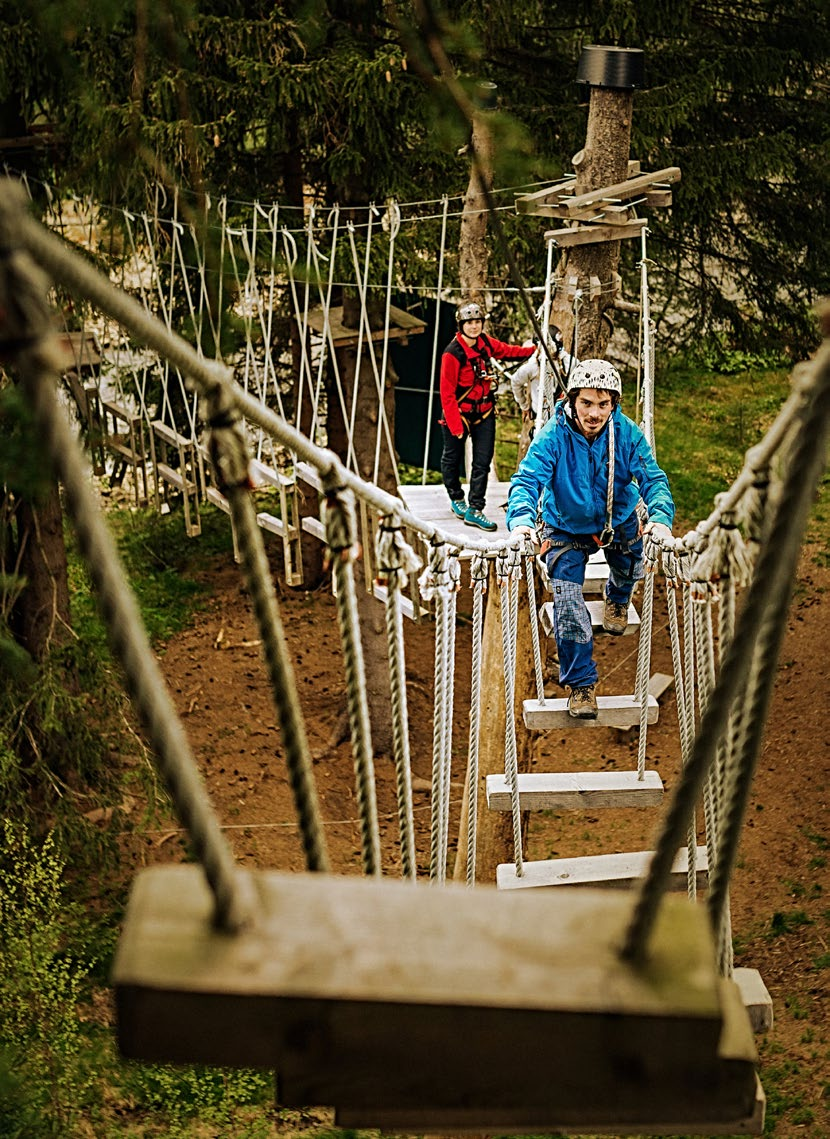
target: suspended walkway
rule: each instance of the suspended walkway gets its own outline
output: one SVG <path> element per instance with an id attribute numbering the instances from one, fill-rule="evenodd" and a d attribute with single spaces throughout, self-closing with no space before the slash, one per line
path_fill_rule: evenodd
<path id="1" fill-rule="evenodd" d="M 823 467 L 830 416 L 830 347 L 794 375 L 791 398 L 711 515 L 686 536 L 663 545 L 647 540 L 634 700 L 640 745 L 635 779 L 657 806 L 658 783 L 645 767 L 645 741 L 652 709 L 648 654 L 655 576 L 665 575 L 683 770 L 661 816 L 653 850 L 595 875 L 606 887 L 622 877 L 631 889 L 564 889 L 522 855 L 521 816 L 532 804 L 516 767 L 516 720 L 506 716 L 504 779 L 492 796 L 509 794 L 515 849 L 511 889 L 446 885 L 455 607 L 461 574 L 459 537 L 358 476 L 233 381 L 227 368 L 200 355 L 28 216 L 14 186 L 0 186 L 1 281 L 8 305 L 3 337 L 42 440 L 65 488 L 66 502 L 139 716 L 194 850 L 197 864 L 146 869 L 136 879 L 114 968 L 121 1049 L 137 1059 L 274 1066 L 283 1104 L 329 1103 L 340 1125 L 434 1131 L 474 1128 L 759 1135 L 764 1123 L 748 1004 L 759 1005 L 750 978 L 732 979 L 729 890 L 804 526 Z M 53 391 L 64 368 L 38 267 L 120 323 L 179 370 L 202 402 L 216 491 L 228 505 L 242 570 L 260 628 L 308 873 L 245 872 L 235 864 L 204 789 L 91 490 L 87 464 Z M 297 690 L 250 487 L 251 459 L 243 418 L 318 473 L 343 649 L 365 879 L 331 876 Z M 373 558 L 385 591 L 403 880 L 382 878 L 371 740 L 357 621 L 355 498 L 382 517 Z M 527 589 L 538 710 L 554 702 L 544 691 L 534 551 L 514 544 L 465 540 L 473 603 L 469 770 L 471 797 L 478 792 L 482 610 L 487 581 L 499 591 L 505 668 L 501 677 L 507 709 L 514 708 L 519 582 Z M 424 566 L 418 586 L 435 619 L 436 669 L 429 884 L 416 876 L 401 598 L 405 583 Z M 581 797 L 622 795 L 584 773 L 559 794 Z M 706 847 L 698 850 L 694 819 L 702 799 Z M 474 882 L 475 840 L 468 844 L 468 882 Z M 686 878 L 687 898 L 671 893 L 679 872 Z M 706 875 L 705 905 L 693 901 Z"/>

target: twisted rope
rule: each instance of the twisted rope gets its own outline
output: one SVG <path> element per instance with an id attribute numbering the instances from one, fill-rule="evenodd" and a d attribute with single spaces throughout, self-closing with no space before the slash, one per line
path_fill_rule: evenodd
<path id="1" fill-rule="evenodd" d="M 644 545 L 644 594 L 635 682 L 635 697 L 639 706 L 638 779 L 644 781 L 648 727 L 648 704 L 653 622 L 654 592 L 657 564 L 658 552 L 647 536 Z"/>
<path id="2" fill-rule="evenodd" d="M 421 560 L 405 540 L 396 515 L 383 517 L 376 535 L 376 558 L 378 569 L 378 581 L 387 587 L 385 610 L 392 707 L 393 749 L 396 774 L 396 788 L 401 845 L 402 871 L 405 878 L 415 878 L 417 873 L 414 837 L 414 818 L 412 793 L 403 626 L 401 595 L 411 573 L 416 573 L 421 565 Z"/>
<path id="3" fill-rule="evenodd" d="M 451 756 L 447 754 L 447 727 L 446 704 L 451 695 L 445 690 L 449 673 L 448 660 L 448 616 L 450 586 L 448 549 L 445 543 L 437 543 L 430 547 L 428 564 L 419 581 L 421 593 L 426 601 L 434 600 L 436 605 L 433 721 L 433 750 L 431 790 L 430 880 L 442 885 L 446 875 L 444 828 L 445 812 L 443 801 L 448 788 L 449 780 L 446 772 Z"/>
<path id="4" fill-rule="evenodd" d="M 505 773 L 510 791 L 514 844 L 514 858 L 517 877 L 523 876 L 523 862 L 515 722 L 515 638 L 513 592 L 515 577 L 512 563 L 508 562 L 509 554 L 497 558 L 496 574 L 501 598 L 501 622 L 505 695 Z M 516 561 L 521 573 L 521 563 L 516 549 Z"/>
<path id="5" fill-rule="evenodd" d="M 468 756 L 468 771 L 467 853 L 466 882 L 468 886 L 475 886 L 479 765 L 479 747 L 481 700 L 482 637 L 483 625 L 483 600 L 487 587 L 489 572 L 489 563 L 483 556 L 475 556 L 471 564 L 471 578 L 473 589 L 472 648 L 470 718 Z"/>
<path id="6" fill-rule="evenodd" d="M 540 706 L 545 704 L 543 668 L 540 643 L 538 615 L 535 584 L 535 558 L 529 540 L 526 544 L 526 551 L 524 555 L 528 597 L 529 616 L 537 696 Z"/>
<path id="7" fill-rule="evenodd" d="M 311 759 L 292 665 L 284 635 L 278 602 L 250 490 L 248 446 L 239 416 L 224 388 L 216 386 L 206 399 L 206 417 L 210 430 L 210 454 L 220 489 L 227 499 L 240 553 L 245 580 L 261 635 L 265 660 L 285 751 L 286 765 L 308 870 L 328 871 L 329 864 Z"/>
<path id="8" fill-rule="evenodd" d="M 1 353 L 15 362 L 23 391 L 32 410 L 36 432 L 64 489 L 66 505 L 75 526 L 79 545 L 89 570 L 113 654 L 123 668 L 126 683 L 179 817 L 186 826 L 214 899 L 214 925 L 228 932 L 236 932 L 255 921 L 257 904 L 248 879 L 240 873 L 219 826 L 150 644 L 116 549 L 91 492 L 89 473 L 54 394 L 63 363 L 51 326 L 45 298 L 47 282 L 25 252 L 18 247 L 15 202 L 7 203 L 0 197 L 0 310 L 3 314 Z"/>
<path id="9" fill-rule="evenodd" d="M 324 498 L 322 512 L 327 545 L 330 552 L 339 627 L 344 656 L 344 669 L 356 785 L 356 793 L 361 829 L 362 865 L 366 875 L 380 875 L 379 838 L 371 731 L 365 681 L 365 673 L 354 577 L 354 563 L 357 553 L 354 537 L 355 529 L 353 496 L 343 488 L 335 484 L 333 476 L 323 479 Z"/>

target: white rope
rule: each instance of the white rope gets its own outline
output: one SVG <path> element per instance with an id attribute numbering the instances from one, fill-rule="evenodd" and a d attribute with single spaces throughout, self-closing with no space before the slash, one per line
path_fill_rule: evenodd
<path id="1" fill-rule="evenodd" d="M 443 207 L 441 233 L 439 248 L 435 312 L 432 352 L 429 375 L 427 415 L 422 474 L 422 485 L 426 485 L 427 468 L 431 430 L 433 423 L 433 406 L 435 390 L 435 380 L 438 356 L 438 342 L 440 330 L 440 316 L 446 242 L 448 199 L 446 195 L 441 199 Z"/>
<path id="2" fill-rule="evenodd" d="M 421 595 L 427 601 L 435 601 L 435 637 L 433 735 L 430 870 L 430 880 L 442 885 L 446 876 L 444 825 L 445 821 L 444 797 L 449 787 L 448 769 L 451 762 L 451 735 L 452 691 L 447 692 L 447 684 L 450 673 L 448 662 L 450 652 L 447 617 L 451 594 L 454 590 L 450 579 L 448 546 L 443 542 L 436 542 L 430 546 L 427 566 L 419 580 Z M 450 754 L 446 754 L 449 734 Z"/>
<path id="3" fill-rule="evenodd" d="M 545 702 L 543 667 L 540 642 L 538 612 L 537 607 L 535 583 L 535 558 L 530 540 L 526 544 L 526 551 L 524 555 L 528 597 L 528 604 L 535 677 L 538 703 L 543 706 Z"/>
<path id="4" fill-rule="evenodd" d="M 556 393 L 552 388 L 548 352 L 540 351 L 539 365 L 540 369 L 538 388 L 535 428 L 535 434 L 539 433 L 552 413 Z M 547 261 L 545 281 L 545 293 L 543 307 L 542 330 L 547 345 L 549 335 L 552 294 L 554 239 L 550 238 L 547 244 Z"/>
<path id="5" fill-rule="evenodd" d="M 334 581 L 339 624 L 344 656 L 344 666 L 356 784 L 356 794 L 361 826 L 363 870 L 366 875 L 377 875 L 381 873 L 379 837 L 372 742 L 354 574 L 354 561 L 358 552 L 355 542 L 354 501 L 352 494 L 336 484 L 336 479 L 334 473 L 323 477 L 324 496 L 322 512 Z"/>
<path id="6" fill-rule="evenodd" d="M 386 585 L 387 594 L 385 607 L 392 707 L 393 749 L 396 773 L 396 787 L 401 846 L 402 872 L 404 877 L 414 879 L 417 874 L 415 845 L 406 685 L 405 656 L 401 595 L 411 574 L 417 573 L 422 563 L 405 539 L 396 514 L 382 519 L 376 535 L 376 558 L 379 582 Z"/>
<path id="7" fill-rule="evenodd" d="M 659 552 L 645 535 L 643 552 L 644 574 L 643 605 L 641 620 L 635 681 L 635 697 L 639 705 L 638 769 L 638 780 L 644 781 L 648 732 L 648 704 L 653 624 L 654 598 L 654 590 Z"/>
<path id="8" fill-rule="evenodd" d="M 646 439 L 655 455 L 656 451 L 654 425 L 654 384 L 653 351 L 648 275 L 647 267 L 649 263 L 646 253 L 646 240 L 647 228 L 643 226 L 641 234 L 641 307 L 642 351 L 643 382 L 642 386 L 643 404 L 643 417 L 641 426 Z"/>
<path id="9" fill-rule="evenodd" d="M 388 207 L 387 214 L 389 230 L 388 264 L 384 324 L 383 346 L 378 395 L 378 424 L 377 428 L 373 482 L 377 484 L 379 475 L 382 430 L 384 427 L 393 471 L 397 469 L 397 457 L 386 414 L 384 394 L 387 386 L 387 374 L 391 312 L 391 297 L 394 272 L 394 258 L 395 242 L 400 226 L 400 211 L 396 203 L 392 202 Z"/>
<path id="10" fill-rule="evenodd" d="M 472 647 L 469 743 L 468 748 L 468 787 L 466 884 L 471 887 L 476 884 L 476 861 L 479 761 L 483 616 L 483 602 L 488 583 L 489 565 L 487 559 L 477 554 L 471 561 L 471 582 L 473 590 Z"/>
<path id="11" fill-rule="evenodd" d="M 505 776 L 510 791 L 514 846 L 514 859 L 517 877 L 523 876 L 523 861 L 515 721 L 515 629 L 512 621 L 514 608 L 513 601 L 513 585 L 518 586 L 510 559 L 514 551 L 509 551 L 496 556 L 496 573 L 501 602 L 500 606 L 505 702 Z M 521 564 L 516 551 L 519 573 L 521 572 Z"/>

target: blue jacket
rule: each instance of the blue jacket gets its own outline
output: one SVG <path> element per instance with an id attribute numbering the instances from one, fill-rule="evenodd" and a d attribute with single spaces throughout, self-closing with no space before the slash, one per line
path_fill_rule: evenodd
<path id="1" fill-rule="evenodd" d="M 533 441 L 511 482 L 507 513 L 508 530 L 520 525 L 536 526 L 540 495 L 542 522 L 570 534 L 581 535 L 600 534 L 605 524 L 608 472 L 608 424 L 591 444 L 579 431 L 565 413 L 565 400 L 556 405 L 555 414 Z M 675 509 L 666 475 L 658 465 L 644 435 L 634 422 L 623 414 L 618 406 L 613 413 L 615 432 L 615 468 L 612 523 L 615 529 L 630 517 L 641 495 L 647 505 L 650 520 L 671 526 Z"/>

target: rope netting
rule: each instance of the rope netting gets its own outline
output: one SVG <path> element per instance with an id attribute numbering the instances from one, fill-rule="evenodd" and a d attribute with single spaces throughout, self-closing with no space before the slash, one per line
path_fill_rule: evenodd
<path id="1" fill-rule="evenodd" d="M 356 555 L 355 500 L 380 517 L 375 562 L 385 588 L 403 874 L 416 877 L 402 622 L 402 588 L 421 566 L 421 596 L 434 602 L 436 632 L 430 879 L 446 880 L 455 664 L 455 606 L 461 578 L 460 555 L 470 555 L 474 603 L 469 755 L 467 882 L 475 883 L 475 867 L 483 598 L 492 565 L 501 603 L 506 718 L 505 737 L 506 774 L 512 797 L 516 869 L 522 873 L 521 825 L 516 772 L 515 674 L 520 580 L 527 574 L 536 683 L 543 700 L 535 600 L 533 548 L 526 542 L 465 543 L 409 513 L 400 500 L 356 476 L 335 454 L 320 447 L 248 389 L 219 361 L 205 357 L 28 215 L 20 189 L 8 184 L 0 193 L 0 303 L 4 356 L 13 360 L 59 478 L 107 621 L 110 637 L 180 818 L 188 829 L 213 892 L 216 924 L 230 931 L 256 919 L 256 904 L 238 874 L 163 683 L 109 533 L 104 525 L 76 438 L 55 395 L 62 367 L 47 303 L 47 277 L 78 295 L 166 360 L 183 382 L 190 407 L 198 402 L 209 433 L 211 463 L 228 502 L 268 666 L 308 869 L 325 870 L 328 864 L 312 768 L 276 597 L 250 491 L 251 427 L 319 472 L 341 636 L 365 874 L 382 873 L 371 736 L 357 612 L 354 561 Z M 825 455 L 830 404 L 830 349 L 825 342 L 812 362 L 795 370 L 790 396 L 761 443 L 747 454 L 743 469 L 708 517 L 682 538 L 645 541 L 647 626 L 658 572 L 667 585 L 683 771 L 666 814 L 622 950 L 629 959 L 643 956 L 677 848 L 694 841 L 696 804 L 703 797 L 711 882 L 707 902 L 719 941 L 722 970 L 730 971 L 728 890 L 772 685 L 800 544 Z M 644 635 L 638 656 L 636 688 L 641 708 L 646 704 L 650 639 Z M 640 770 L 644 761 L 645 720 L 642 716 Z M 739 614 L 735 590 L 746 590 Z"/>

